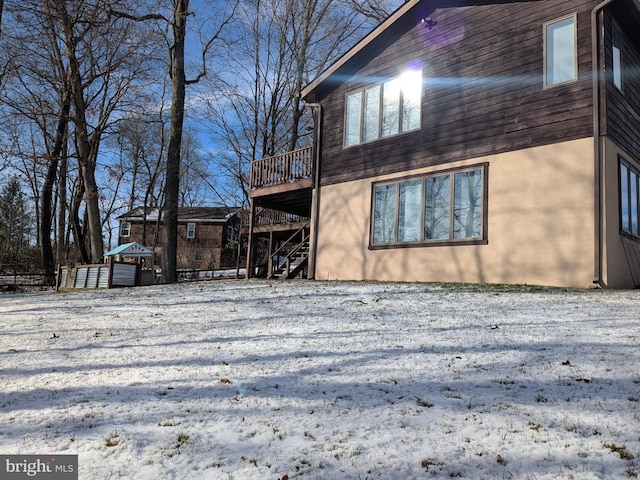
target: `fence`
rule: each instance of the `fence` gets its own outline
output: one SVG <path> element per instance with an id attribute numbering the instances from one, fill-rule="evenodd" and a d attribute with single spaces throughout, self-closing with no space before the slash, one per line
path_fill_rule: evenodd
<path id="1" fill-rule="evenodd" d="M 14 291 L 20 288 L 27 287 L 38 287 L 40 288 L 53 286 L 55 281 L 55 276 L 45 274 L 41 272 L 28 272 L 28 268 L 22 265 L 6 264 L 0 265 L 0 290 L 9 290 Z"/>
<path id="2" fill-rule="evenodd" d="M 60 267 L 58 271 L 56 286 L 59 289 L 88 289 L 107 288 L 142 285 L 147 285 L 153 283 L 153 271 L 141 270 L 139 264 L 129 263 L 112 262 L 107 264 L 83 265 L 75 267 Z"/>

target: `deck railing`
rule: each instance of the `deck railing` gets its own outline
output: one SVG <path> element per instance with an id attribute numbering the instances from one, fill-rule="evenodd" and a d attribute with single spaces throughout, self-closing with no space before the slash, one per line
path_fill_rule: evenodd
<path id="1" fill-rule="evenodd" d="M 254 161 L 251 164 L 250 189 L 274 186 L 298 181 L 303 179 L 312 178 L 313 172 L 313 147 L 307 147 L 283 154 Z"/>
<path id="2" fill-rule="evenodd" d="M 262 208 L 258 208 L 254 218 L 254 226 L 265 226 L 300 223 L 306 222 L 310 219 L 307 217 L 271 209 Z M 242 227 L 246 228 L 249 226 L 250 216 L 247 210 L 242 216 Z"/>

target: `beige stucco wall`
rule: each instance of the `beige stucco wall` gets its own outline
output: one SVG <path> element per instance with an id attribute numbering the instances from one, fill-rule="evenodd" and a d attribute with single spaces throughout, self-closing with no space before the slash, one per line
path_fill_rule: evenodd
<path id="1" fill-rule="evenodd" d="M 594 239 L 593 140 L 589 138 L 569 142 L 479 158 L 435 168 L 427 168 L 396 175 L 384 176 L 322 187 L 320 198 L 315 279 L 403 281 L 422 281 L 508 283 L 587 287 L 591 286 L 594 278 Z M 488 245 L 439 246 L 369 250 L 369 241 L 372 182 L 456 167 L 478 164 L 488 161 Z"/>

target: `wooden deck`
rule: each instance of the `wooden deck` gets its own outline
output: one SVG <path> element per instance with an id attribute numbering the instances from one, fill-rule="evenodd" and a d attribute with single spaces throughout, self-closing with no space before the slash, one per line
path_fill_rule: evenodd
<path id="1" fill-rule="evenodd" d="M 313 179 L 313 147 L 306 147 L 291 152 L 251 162 L 250 180 L 251 197 L 281 193 L 301 188 L 311 188 Z"/>
<path id="2" fill-rule="evenodd" d="M 310 217 L 311 195 L 314 185 L 314 147 L 306 147 L 294 151 L 275 156 L 253 161 L 250 170 L 250 197 L 255 206 L 276 210 L 296 215 Z"/>

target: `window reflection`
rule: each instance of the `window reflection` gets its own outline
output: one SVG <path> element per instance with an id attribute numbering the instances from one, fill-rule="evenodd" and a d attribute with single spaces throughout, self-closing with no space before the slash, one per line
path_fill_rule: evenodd
<path id="1" fill-rule="evenodd" d="M 418 129 L 421 125 L 422 77 L 422 70 L 410 70 L 398 77 L 383 83 L 351 93 L 346 96 L 345 115 L 345 132 L 344 145 L 349 146 Z"/>

